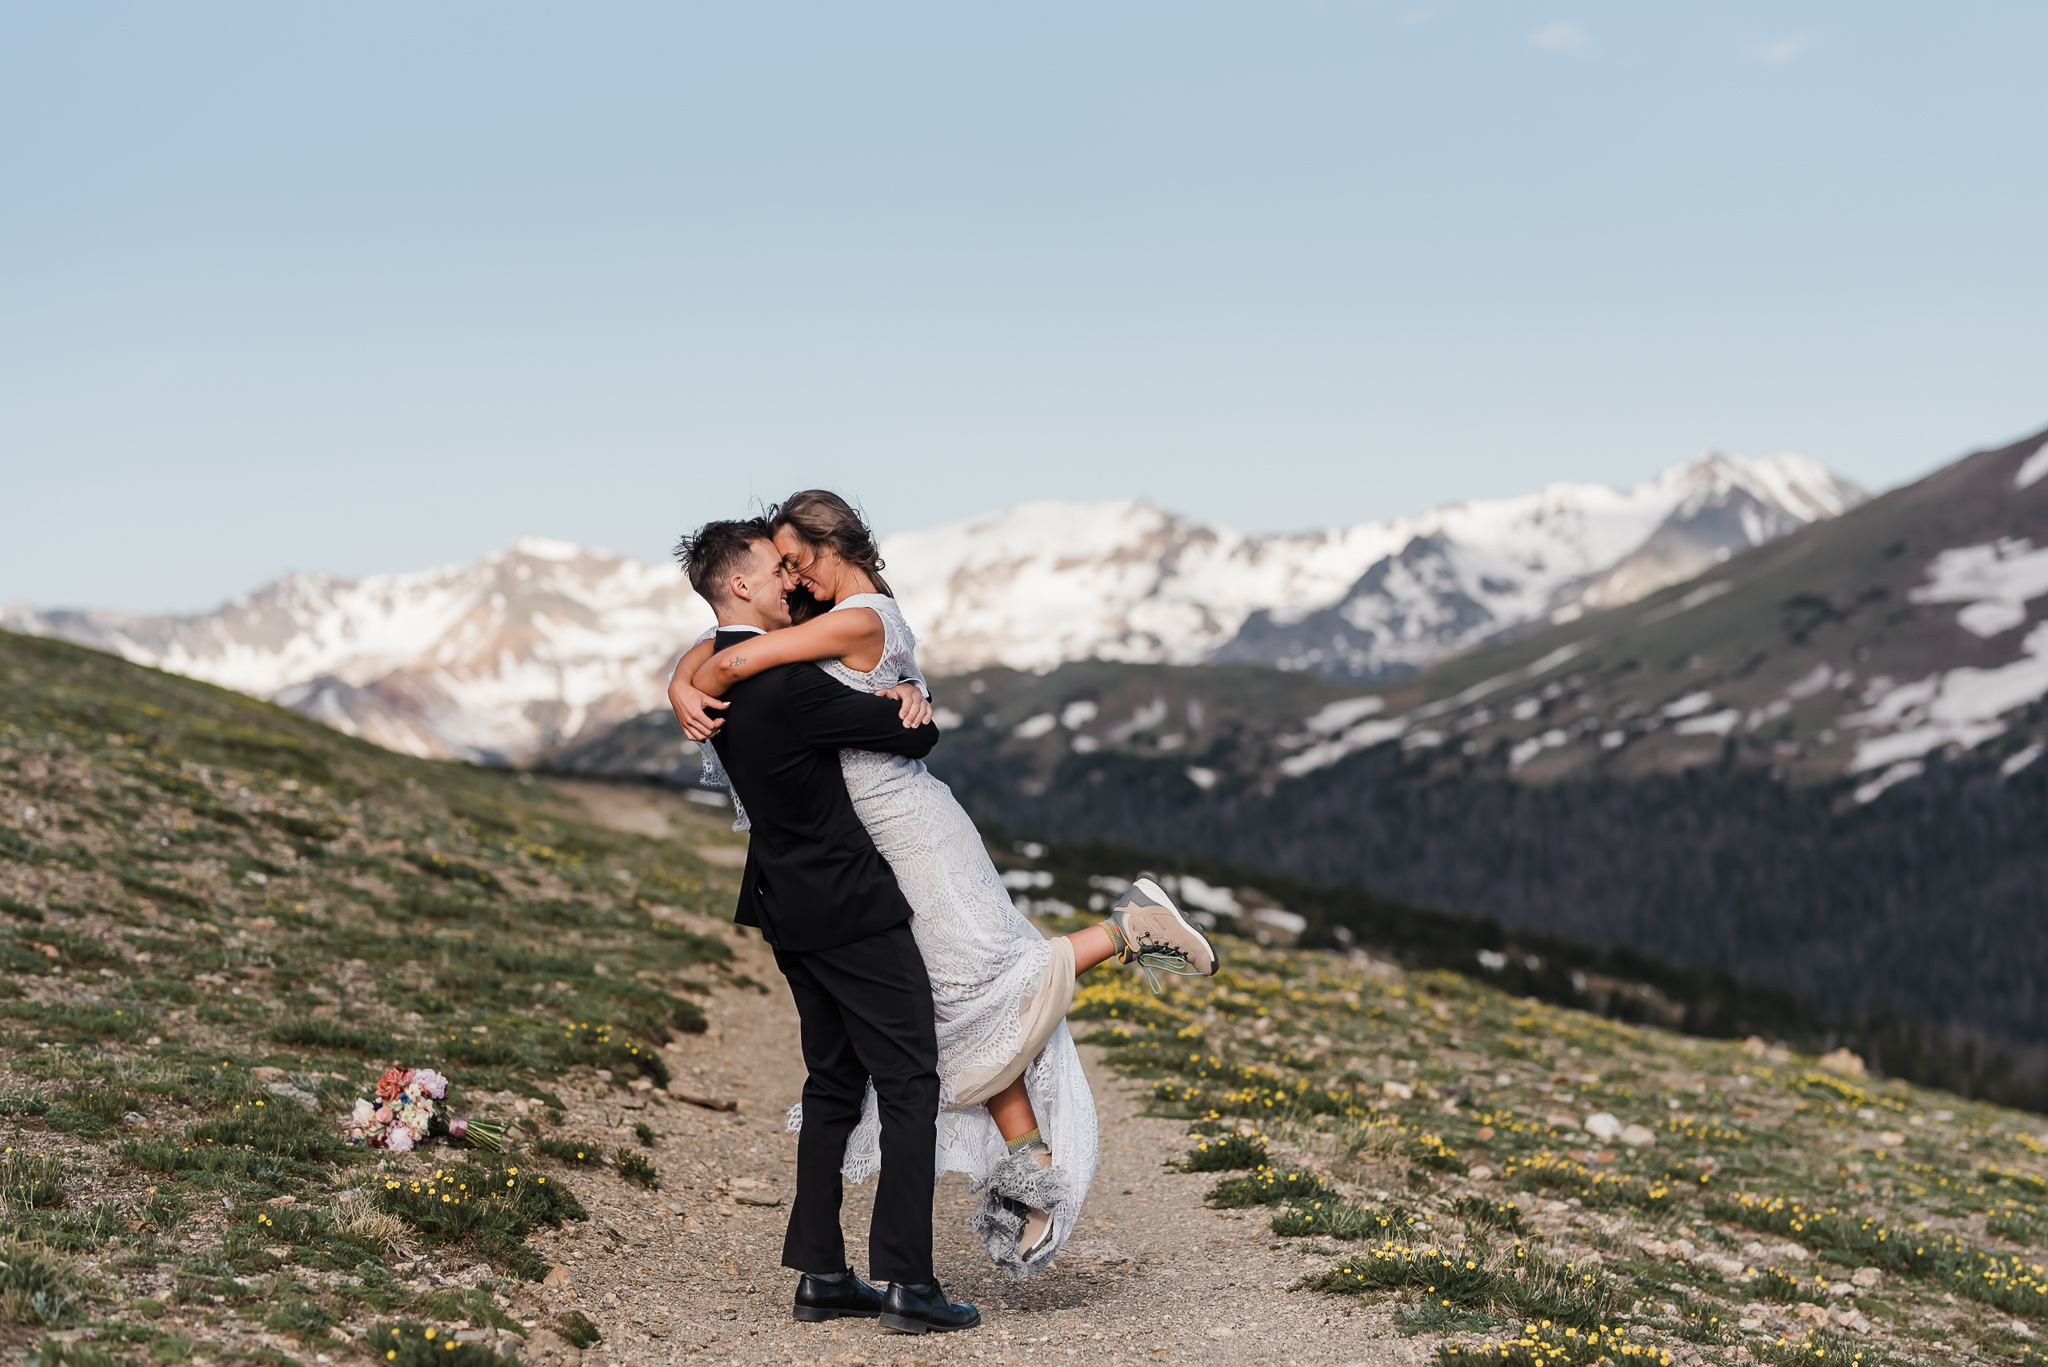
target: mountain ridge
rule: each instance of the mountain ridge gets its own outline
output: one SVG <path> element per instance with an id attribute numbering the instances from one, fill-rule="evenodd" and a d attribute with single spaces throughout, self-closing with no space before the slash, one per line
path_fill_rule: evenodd
<path id="1" fill-rule="evenodd" d="M 888 574 L 920 636 L 923 667 L 934 676 L 999 663 L 1041 671 L 1075 659 L 1251 662 L 1369 682 L 1403 676 L 1443 655 L 1574 606 L 1575 595 L 1644 593 L 1703 562 L 1856 505 L 1864 496 L 1811 461 L 1788 455 L 1749 461 L 1709 455 L 1628 490 L 1565 483 L 1519 498 L 1460 504 L 1414 517 L 1292 536 L 1256 537 L 1179 518 L 1147 503 L 1028 504 L 967 523 L 885 539 Z M 661 705 L 667 669 L 712 618 L 675 570 L 541 538 L 528 538 L 472 564 L 348 581 L 304 573 L 285 576 L 212 612 L 182 616 L 5 609 L 0 625 L 31 634 L 53 635 L 289 705 L 344 731 L 411 754 L 513 763 L 592 736 Z M 1332 653 L 1305 637 L 1329 611 L 1381 627 L 1365 646 Z M 1438 582 L 1380 572 L 1426 545 Z"/>

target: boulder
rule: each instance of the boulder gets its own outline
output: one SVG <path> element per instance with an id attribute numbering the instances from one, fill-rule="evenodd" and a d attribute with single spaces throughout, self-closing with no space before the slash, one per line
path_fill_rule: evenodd
<path id="1" fill-rule="evenodd" d="M 1626 1126 L 1613 1114 L 1602 1111 L 1587 1116 L 1584 1122 L 1585 1131 L 1602 1140 L 1614 1140 L 1621 1136 Z"/>

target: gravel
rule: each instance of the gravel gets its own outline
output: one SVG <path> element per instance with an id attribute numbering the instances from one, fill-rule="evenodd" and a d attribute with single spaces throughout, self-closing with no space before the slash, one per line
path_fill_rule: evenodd
<path id="1" fill-rule="evenodd" d="M 724 991 L 710 1004 L 711 1029 L 669 1048 L 675 1092 L 740 1103 L 737 1112 L 717 1112 L 666 1097 L 644 1098 L 616 1090 L 580 1098 L 567 1127 L 579 1134 L 609 1133 L 628 1143 L 636 1119 L 651 1126 L 663 1189 L 649 1193 L 604 1170 L 572 1178 L 593 1217 L 580 1227 L 537 1235 L 533 1243 L 569 1276 L 517 1293 L 517 1314 L 536 1323 L 522 1356 L 548 1364 L 733 1363 L 909 1364 L 958 1362 L 1393 1363 L 1426 1361 L 1427 1341 L 1397 1336 L 1389 1309 L 1289 1288 L 1331 1260 L 1274 1246 L 1261 1211 L 1211 1211 L 1201 1204 L 1213 1175 L 1180 1173 L 1169 1167 L 1188 1147 L 1184 1123 L 1139 1117 L 1140 1088 L 1119 1078 L 1085 1049 L 1101 1113 L 1100 1173 L 1074 1238 L 1052 1271 L 1031 1282 L 1013 1283 L 992 1268 L 965 1224 L 972 1202 L 957 1176 L 942 1182 L 937 1197 L 937 1271 L 950 1292 L 983 1308 L 981 1327 L 952 1335 L 901 1336 L 857 1320 L 805 1326 L 789 1318 L 795 1274 L 778 1265 L 786 1204 L 793 1189 L 795 1138 L 784 1129 L 783 1113 L 803 1081 L 793 1006 L 764 948 L 750 936 L 737 947 L 745 970 L 771 988 L 766 994 Z M 605 1338 L 581 1354 L 546 1325 L 571 1308 L 589 1315 Z M 848 1191 L 845 1226 L 859 1267 L 872 1188 Z"/>

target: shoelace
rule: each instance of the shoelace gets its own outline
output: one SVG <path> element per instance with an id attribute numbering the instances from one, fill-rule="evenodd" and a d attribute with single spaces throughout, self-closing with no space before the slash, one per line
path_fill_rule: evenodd
<path id="1" fill-rule="evenodd" d="M 1163 996 L 1164 988 L 1156 969 L 1182 976 L 1199 976 L 1182 951 L 1149 939 L 1141 939 L 1135 945 L 1135 961 L 1155 996 Z"/>

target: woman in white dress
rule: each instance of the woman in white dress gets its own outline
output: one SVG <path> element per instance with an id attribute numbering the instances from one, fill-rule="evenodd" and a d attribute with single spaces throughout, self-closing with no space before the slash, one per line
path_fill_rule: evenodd
<path id="1" fill-rule="evenodd" d="M 1042 1272 L 1070 1235 L 1095 1171 L 1097 1142 L 1094 1102 L 1065 1020 L 1079 973 L 1108 960 L 1184 974 L 1214 974 L 1215 949 L 1154 883 L 1140 878 L 1104 922 L 1067 936 L 1046 938 L 1017 910 L 970 819 L 951 793 L 920 761 L 848 750 L 841 767 L 854 807 L 914 911 L 911 928 L 925 962 L 934 994 L 941 1084 L 937 1172 L 961 1171 L 984 1197 L 972 1221 L 994 1260 L 1017 1277 Z M 794 626 L 716 655 L 702 641 L 680 662 L 671 696 L 687 732 L 700 741 L 715 740 L 717 700 L 732 683 L 776 665 L 812 660 L 849 687 L 880 693 L 907 680 L 923 683 L 914 661 L 915 638 L 883 580 L 873 537 L 856 511 L 834 493 L 805 490 L 770 511 L 769 521 L 787 572 L 812 601 L 791 592 Z M 872 1098 L 847 1150 L 846 1176 L 858 1181 L 879 1166 L 879 1129 Z"/>

